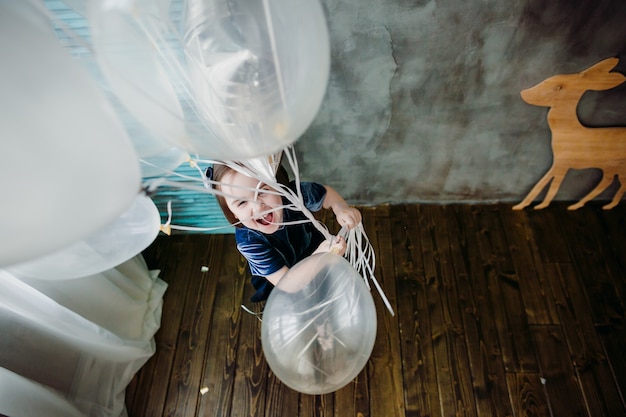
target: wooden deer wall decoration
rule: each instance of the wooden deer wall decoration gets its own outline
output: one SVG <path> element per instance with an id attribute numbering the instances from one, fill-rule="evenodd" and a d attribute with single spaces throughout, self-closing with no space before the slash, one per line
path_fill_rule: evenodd
<path id="1" fill-rule="evenodd" d="M 622 84 L 626 79 L 625 75 L 615 72 L 610 72 L 619 62 L 618 58 L 608 58 L 577 74 L 564 74 L 552 76 L 536 85 L 521 92 L 522 99 L 529 104 L 550 108 L 547 119 L 552 135 L 551 143 L 553 155 L 553 163 L 549 170 L 535 185 L 523 200 L 512 208 L 517 211 L 531 204 L 548 183 L 551 183 L 544 200 L 534 208 L 539 209 L 547 207 L 556 194 L 568 170 L 573 169 L 600 168 L 603 176 L 598 184 L 578 202 L 568 207 L 569 210 L 576 210 L 598 195 L 612 184 L 616 178 L 620 186 L 610 203 L 603 206 L 604 209 L 611 209 L 617 205 L 626 190 L 624 183 L 619 178 L 626 179 L 626 128 L 614 127 L 591 128 L 582 125 L 577 116 L 577 104 L 586 90 L 607 90 Z"/>

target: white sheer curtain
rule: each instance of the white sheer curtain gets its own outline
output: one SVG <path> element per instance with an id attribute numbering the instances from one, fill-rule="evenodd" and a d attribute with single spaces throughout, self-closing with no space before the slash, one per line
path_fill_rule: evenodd
<path id="1" fill-rule="evenodd" d="M 162 300 L 167 284 L 158 277 L 158 271 L 149 271 L 142 256 L 138 255 L 114 268 L 92 276 L 71 280 L 50 280 L 20 279 L 4 269 L 0 272 L 0 413 L 11 417 L 40 416 L 52 417 L 95 416 L 127 416 L 124 400 L 126 387 L 134 375 L 155 351 L 154 335 L 160 325 Z"/>

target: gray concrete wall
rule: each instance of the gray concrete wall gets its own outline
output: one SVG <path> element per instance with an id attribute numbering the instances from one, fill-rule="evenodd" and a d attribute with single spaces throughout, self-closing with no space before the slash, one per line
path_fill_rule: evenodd
<path id="1" fill-rule="evenodd" d="M 548 109 L 531 106 L 521 100 L 519 92 L 554 74 L 578 72 L 607 57 L 616 56 L 623 59 L 615 70 L 626 74 L 626 1 L 612 0 L 322 0 L 328 17 L 332 54 L 331 77 L 322 107 L 313 124 L 296 144 L 302 177 L 333 185 L 353 204 L 377 204 L 389 202 L 519 202 L 551 164 L 550 134 L 545 117 Z M 626 125 L 626 85 L 607 92 L 585 94 L 579 108 L 580 119 L 588 125 Z M 556 200 L 572 200 L 583 196 L 599 178 L 598 170 L 570 171 Z M 599 198 L 611 198 L 614 186 Z"/>

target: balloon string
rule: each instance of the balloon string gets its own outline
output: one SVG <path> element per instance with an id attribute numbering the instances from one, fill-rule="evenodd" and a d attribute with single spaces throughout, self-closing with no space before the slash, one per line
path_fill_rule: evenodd
<path id="1" fill-rule="evenodd" d="M 375 269 L 375 253 L 361 223 L 349 231 L 347 240 L 346 238 L 347 247 L 345 257 L 363 278 L 368 288 L 370 288 L 368 279 L 372 281 L 386 307 L 392 316 L 396 315 L 390 303 L 381 286 L 376 278 L 374 273 Z"/>
<path id="2" fill-rule="evenodd" d="M 241 304 L 241 308 L 248 313 L 254 316 L 262 323 L 262 318 L 261 320 L 262 313 L 256 313 L 251 310 L 247 307 L 245 305 Z"/>

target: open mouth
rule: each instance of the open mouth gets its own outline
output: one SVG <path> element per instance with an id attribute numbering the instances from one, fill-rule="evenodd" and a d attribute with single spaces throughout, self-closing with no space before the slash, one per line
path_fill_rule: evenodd
<path id="1" fill-rule="evenodd" d="M 272 224 L 273 217 L 273 213 L 269 213 L 267 214 L 261 218 L 255 220 L 258 222 L 258 223 L 264 226 L 268 226 L 268 225 Z"/>

